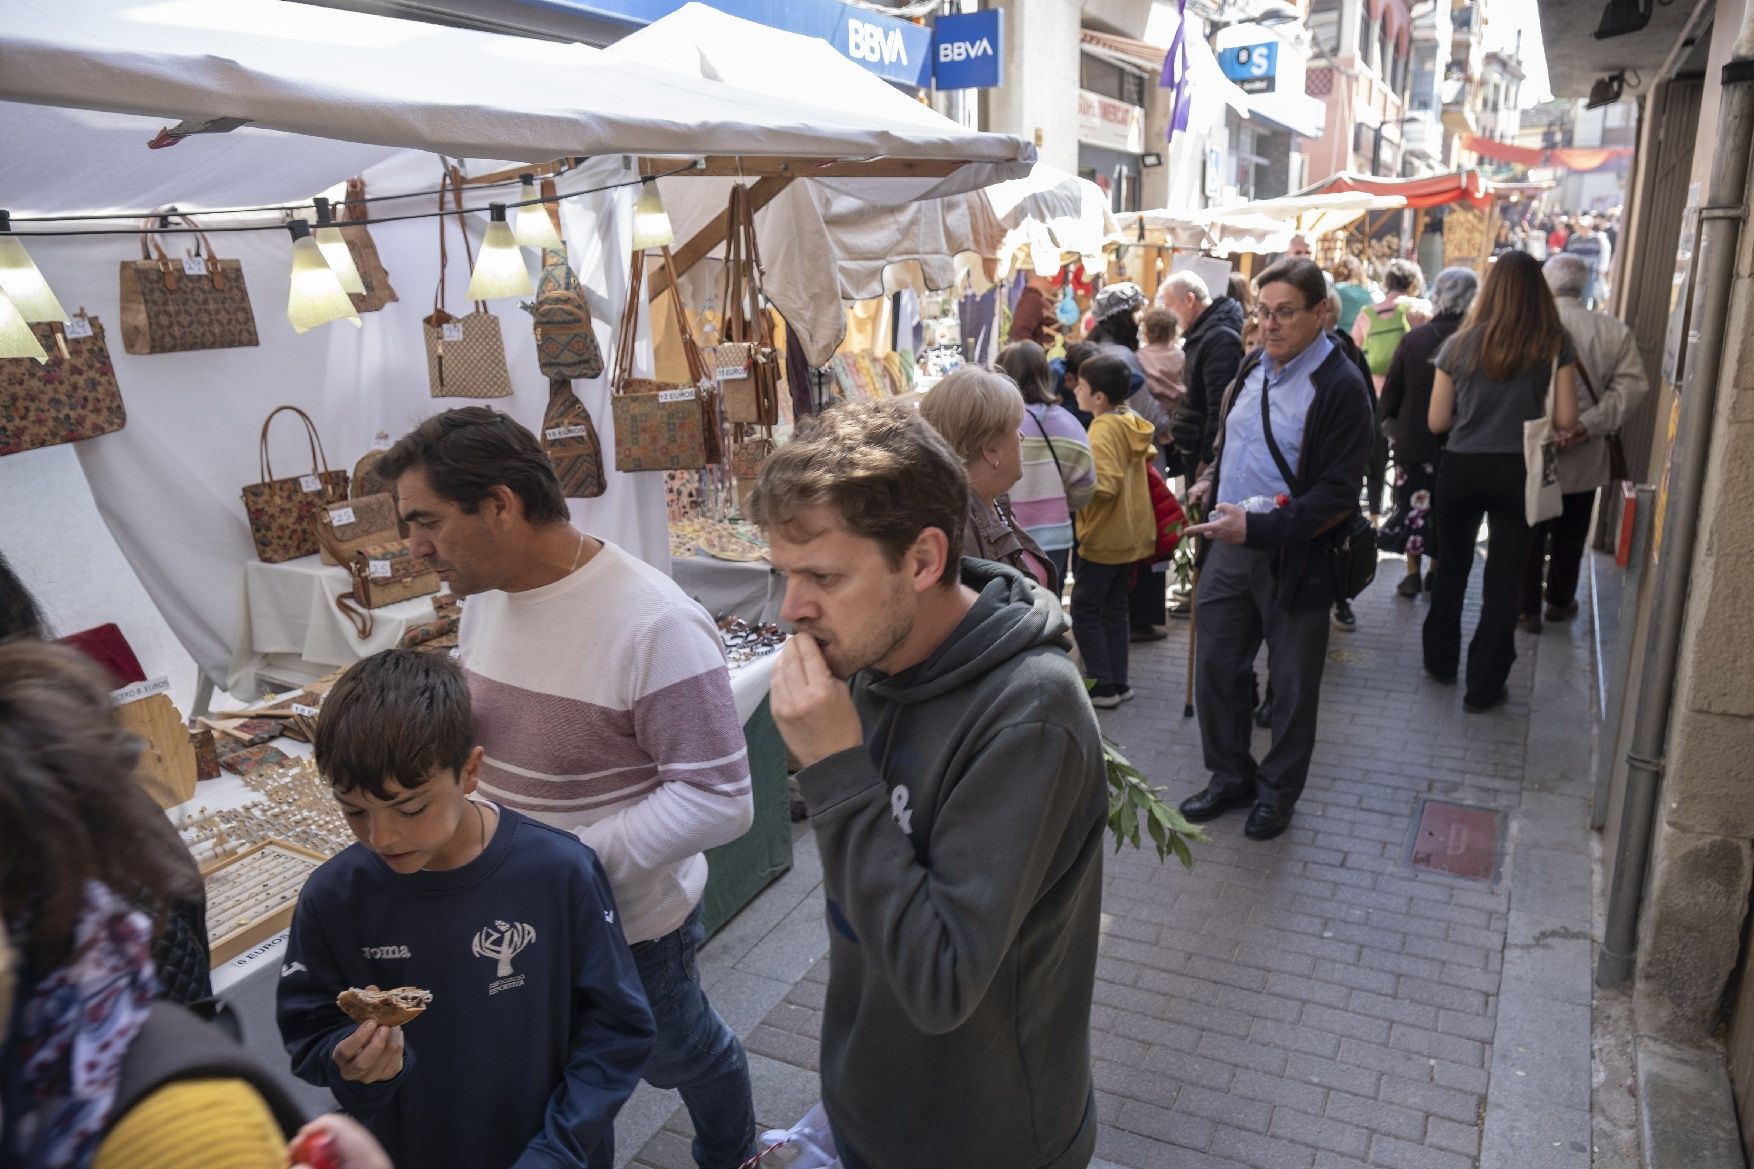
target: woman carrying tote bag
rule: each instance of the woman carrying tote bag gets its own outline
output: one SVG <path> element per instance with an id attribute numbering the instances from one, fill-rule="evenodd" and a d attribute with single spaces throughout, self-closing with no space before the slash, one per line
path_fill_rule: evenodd
<path id="1" fill-rule="evenodd" d="M 1464 707 L 1473 713 L 1488 710 L 1507 700 L 1506 680 L 1516 656 L 1514 642 L 1520 576 L 1533 536 L 1527 501 L 1537 497 L 1547 469 L 1538 456 L 1533 467 L 1525 458 L 1525 430 L 1541 450 L 1540 432 L 1575 427 L 1578 413 L 1573 352 L 1538 262 L 1523 252 L 1509 252 L 1494 262 L 1463 326 L 1439 349 L 1428 417 L 1431 432 L 1450 435 L 1439 472 L 1433 520 L 1439 547 L 1448 550 L 1438 564 L 1423 635 L 1424 670 L 1439 682 L 1455 682 L 1460 664 L 1462 608 L 1482 517 L 1490 522 L 1481 614 L 1467 654 Z"/>

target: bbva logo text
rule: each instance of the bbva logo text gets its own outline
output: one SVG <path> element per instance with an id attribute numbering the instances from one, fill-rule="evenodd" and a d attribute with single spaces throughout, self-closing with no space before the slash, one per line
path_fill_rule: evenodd
<path id="1" fill-rule="evenodd" d="M 847 24 L 848 45 L 847 50 L 849 56 L 855 59 L 892 65 L 898 62 L 904 66 L 908 64 L 905 44 L 900 29 L 891 29 L 886 32 L 881 26 L 850 18 Z"/>
<path id="2" fill-rule="evenodd" d="M 990 39 L 984 37 L 974 42 L 959 41 L 947 42 L 939 45 L 939 61 L 944 64 L 994 56 L 996 52 Z"/>

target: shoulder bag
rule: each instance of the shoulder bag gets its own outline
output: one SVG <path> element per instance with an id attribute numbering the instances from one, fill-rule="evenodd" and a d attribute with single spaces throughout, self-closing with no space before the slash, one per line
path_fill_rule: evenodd
<path id="1" fill-rule="evenodd" d="M 580 283 L 569 265 L 564 251 L 544 249 L 534 302 L 530 303 L 539 369 L 548 379 L 595 379 L 603 374 L 604 362 Z M 552 179 L 544 179 L 541 188 L 543 195 L 552 197 L 556 189 Z"/>
<path id="2" fill-rule="evenodd" d="M 392 540 L 355 550 L 348 564 L 353 583 L 351 590 L 337 595 L 336 605 L 353 625 L 361 641 L 370 638 L 373 624 L 371 610 L 439 592 L 441 582 L 427 560 L 412 556 L 410 544 L 404 540 Z"/>
<path id="3" fill-rule="evenodd" d="M 550 382 L 550 398 L 542 421 L 541 440 L 565 495 L 570 498 L 592 498 L 600 496 L 607 490 L 601 446 L 592 418 L 565 378 L 552 378 Z"/>
<path id="4" fill-rule="evenodd" d="M 85 439 L 123 429 L 127 418 L 101 323 L 81 310 L 67 322 L 38 323 L 29 326 L 49 357 L 45 363 L 32 358 L 0 359 L 0 456 Z"/>
<path id="5" fill-rule="evenodd" d="M 159 222 L 181 219 L 196 236 L 196 247 L 184 259 L 170 259 L 154 237 L 143 231 L 140 237 L 141 259 L 121 261 L 119 280 L 122 330 L 125 352 L 138 355 L 258 346 L 257 329 L 240 261 L 215 257 L 210 243 L 189 216 L 167 213 Z"/>
<path id="6" fill-rule="evenodd" d="M 396 500 L 391 494 L 381 493 L 325 504 L 311 520 L 322 562 L 329 565 L 347 564 L 356 550 L 399 538 L 400 534 Z"/>
<path id="7" fill-rule="evenodd" d="M 260 482 L 242 488 L 242 498 L 259 559 L 270 564 L 317 554 L 320 549 L 312 522 L 327 504 L 347 500 L 348 472 L 329 470 L 316 428 L 307 414 L 295 406 L 284 405 L 271 412 L 264 421 L 259 442 Z M 268 435 L 274 417 L 283 412 L 291 412 L 305 424 L 312 466 L 307 474 L 275 479 L 268 452 Z"/>
<path id="8" fill-rule="evenodd" d="M 1630 480 L 1631 476 L 1623 442 L 1617 430 L 1602 436 L 1609 455 L 1610 481 L 1621 482 Z M 1581 350 L 1577 350 L 1577 359 L 1575 366 L 1578 377 L 1589 391 L 1593 404 L 1599 404 L 1601 398 L 1586 368 Z"/>
<path id="9" fill-rule="evenodd" d="M 616 365 L 611 387 L 616 468 L 622 472 L 697 469 L 723 462 L 717 388 L 709 374 L 684 312 L 670 248 L 664 247 L 661 255 L 670 280 L 667 292 L 673 306 L 693 385 L 674 385 L 632 376 L 633 354 L 637 338 L 645 253 L 635 252 L 629 282 L 629 297 L 617 340 Z"/>
<path id="10" fill-rule="evenodd" d="M 445 271 L 449 261 L 445 238 L 445 220 L 455 218 L 463 242 L 466 259 L 470 260 L 467 235 L 459 215 L 439 215 L 440 266 L 433 313 L 423 320 L 423 325 L 431 396 L 483 399 L 510 396 L 512 392 L 500 323 L 483 302 L 475 302 L 475 311 L 458 318 L 445 311 Z M 439 201 L 442 212 L 447 184 L 454 193 L 456 210 L 462 209 L 460 178 L 453 170 L 441 182 Z"/>
<path id="11" fill-rule="evenodd" d="M 398 299 L 369 231 L 362 223 L 370 217 L 365 200 L 365 185 L 362 178 L 356 177 L 347 181 L 344 201 L 338 223 L 342 235 L 366 292 L 349 294 L 356 311 L 361 313 L 377 311 Z"/>
<path id="12" fill-rule="evenodd" d="M 1563 512 L 1563 497 L 1559 480 L 1557 461 L 1558 457 L 1554 418 L 1558 361 L 1557 356 L 1552 365 L 1542 414 L 1536 418 L 1525 421 L 1523 425 L 1523 451 L 1525 462 L 1525 484 L 1524 497 L 1526 522 L 1531 526 L 1556 517 Z"/>
<path id="13" fill-rule="evenodd" d="M 1325 524 L 1317 532 L 1317 539 L 1327 538 L 1332 552 L 1333 585 L 1337 598 L 1350 601 L 1365 591 L 1374 580 L 1378 562 L 1375 530 L 1355 505 L 1350 513 Z M 1275 439 L 1271 425 L 1268 397 L 1270 378 L 1263 370 L 1261 405 L 1263 433 L 1271 457 L 1293 496 L 1300 496 L 1305 492 L 1301 480 L 1294 474 Z"/>

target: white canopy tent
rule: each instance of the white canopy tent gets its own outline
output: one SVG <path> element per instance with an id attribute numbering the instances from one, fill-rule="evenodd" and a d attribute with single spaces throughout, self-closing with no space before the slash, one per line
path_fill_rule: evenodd
<path id="1" fill-rule="evenodd" d="M 441 155 L 462 158 L 469 174 L 494 169 L 493 161 L 596 156 L 559 179 L 563 230 L 608 356 L 625 295 L 633 189 L 595 190 L 637 179 L 625 156 L 923 160 L 931 174 L 899 192 L 891 179 L 868 180 L 888 196 L 956 194 L 1027 172 L 1034 148 L 1021 140 L 792 101 L 705 78 L 687 78 L 577 45 L 555 45 L 268 0 L 187 0 L 127 5 L 90 0 L 22 0 L 0 27 L 0 133 L 8 145 L 0 202 L 63 303 L 103 320 L 130 421 L 118 434 L 0 459 L 0 497 L 34 499 L 30 520 L 52 530 L 83 501 L 61 502 L 84 487 L 154 604 L 207 677 L 223 682 L 240 629 L 242 563 L 254 557 L 238 491 L 258 478 L 256 436 L 270 409 L 296 403 L 314 417 L 333 467 L 350 467 L 381 429 L 397 435 L 431 412 L 469 402 L 429 398 L 420 324 L 439 278 L 435 220 L 387 222 L 371 229 L 400 299 L 355 329 L 339 324 L 298 336 L 285 318 L 289 241 L 280 230 L 215 235 L 217 253 L 242 261 L 260 337 L 260 347 L 140 357 L 122 351 L 116 265 L 139 254 L 130 234 L 51 238 L 40 233 L 115 224 L 29 224 L 29 215 L 139 211 L 171 203 L 190 211 L 301 201 L 362 172 L 373 195 L 436 188 Z M 606 495 L 572 504 L 581 525 L 662 566 L 668 563 L 661 477 L 612 475 Z M 535 428 L 547 399 L 523 313 L 504 300 L 491 306 L 501 318 L 515 394 L 489 403 Z M 227 133 L 198 133 L 160 151 L 145 146 L 167 122 L 244 118 L 251 124 Z M 614 448 L 606 380 L 573 384 L 595 419 L 607 453 Z M 303 442 L 289 426 L 270 442 L 276 475 L 304 470 Z M 468 271 L 453 238 L 448 304 L 462 312 Z M 98 602 L 53 614 L 64 629 L 107 621 Z M 374 205 L 374 215 L 432 209 L 430 197 Z M 0 544 L 53 542 L 6 532 Z M 68 476 L 72 449 L 84 482 Z M 485 214 L 466 217 L 477 239 Z M 492 196 L 469 192 L 472 208 Z"/>
<path id="2" fill-rule="evenodd" d="M 1121 216 L 1122 234 L 1136 233 L 1142 220 L 1148 238 L 1184 247 L 1196 247 L 1222 257 L 1242 253 L 1264 254 L 1287 251 L 1293 235 L 1301 234 L 1312 239 L 1349 226 L 1370 211 L 1398 209 L 1407 205 L 1405 197 L 1397 195 L 1374 195 L 1364 192 L 1344 192 L 1328 194 L 1294 195 L 1178 214 L 1160 210 Z"/>

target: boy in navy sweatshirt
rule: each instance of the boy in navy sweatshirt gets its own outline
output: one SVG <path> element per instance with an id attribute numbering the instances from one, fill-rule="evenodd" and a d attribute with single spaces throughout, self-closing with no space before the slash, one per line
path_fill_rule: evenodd
<path id="1" fill-rule="evenodd" d="M 278 993 L 278 1021 L 296 1076 L 331 1090 L 344 1110 L 364 1120 L 397 1165 L 429 1169 L 612 1169 L 614 1117 L 636 1085 L 651 1043 L 653 1023 L 605 875 L 592 851 L 573 836 L 472 798 L 481 762 L 466 683 L 446 654 L 390 649 L 350 667 L 325 701 L 314 742 L 316 762 L 359 841 L 320 867 L 303 888 L 296 908 Z M 414 986 L 433 993 L 426 1011 L 400 1028 L 354 1023 L 335 1004 L 341 990 Z"/>

